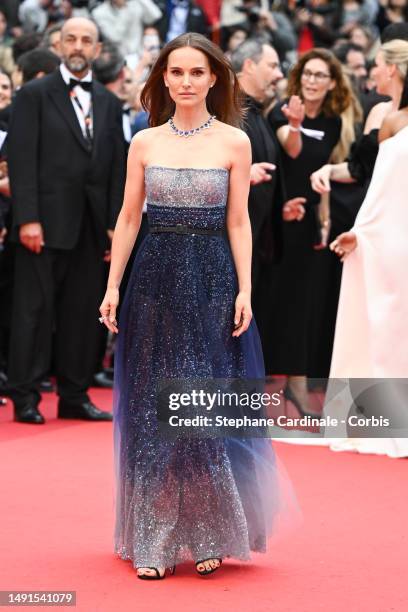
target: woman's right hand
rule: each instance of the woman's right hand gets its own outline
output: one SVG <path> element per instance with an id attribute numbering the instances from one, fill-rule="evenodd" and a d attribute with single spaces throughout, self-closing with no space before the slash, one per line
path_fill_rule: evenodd
<path id="1" fill-rule="evenodd" d="M 272 172 L 276 169 L 275 165 L 268 162 L 260 162 L 258 163 L 252 163 L 250 171 L 250 185 L 253 186 L 268 181 L 272 180 Z"/>
<path id="2" fill-rule="evenodd" d="M 232 333 L 232 337 L 238 337 L 247 330 L 250 324 L 252 317 L 252 311 L 251 304 L 250 293 L 244 291 L 240 291 L 237 296 L 235 303 L 234 326 L 234 330 Z"/>
<path id="3" fill-rule="evenodd" d="M 350 231 L 340 234 L 330 245 L 330 249 L 336 253 L 340 258 L 343 263 L 344 259 L 357 247 L 357 238 L 354 232 Z"/>
<path id="4" fill-rule="evenodd" d="M 313 190 L 320 194 L 328 193 L 331 189 L 330 185 L 331 169 L 331 164 L 326 164 L 312 174 L 310 178 L 311 184 Z"/>
<path id="5" fill-rule="evenodd" d="M 281 109 L 282 113 L 287 119 L 290 126 L 295 129 L 299 129 L 304 119 L 305 115 L 305 108 L 304 104 L 299 96 L 292 95 L 287 104 L 284 104 Z"/>
<path id="6" fill-rule="evenodd" d="M 109 331 L 114 333 L 118 333 L 118 328 L 116 318 L 116 312 L 119 302 L 119 289 L 113 288 L 108 287 L 104 298 L 99 310 L 101 314 L 100 322 L 105 324 Z"/>

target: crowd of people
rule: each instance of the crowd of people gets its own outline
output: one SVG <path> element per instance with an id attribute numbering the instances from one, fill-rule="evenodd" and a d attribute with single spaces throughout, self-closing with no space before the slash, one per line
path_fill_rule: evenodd
<path id="1" fill-rule="evenodd" d="M 39 409 L 40 392 L 50 388 L 49 375 L 57 375 L 60 417 L 106 420 L 112 417 L 91 404 L 87 391 L 91 384 L 111 386 L 112 340 L 96 321 L 110 256 L 110 241 L 123 196 L 127 150 L 134 135 L 149 126 L 149 115 L 141 100 L 142 90 L 163 44 L 188 31 L 204 34 L 220 46 L 236 74 L 248 109 L 243 125 L 252 145 L 251 187 L 248 201 L 253 243 L 252 272 L 252 302 L 261 337 L 267 373 L 287 376 L 285 395 L 302 414 L 309 414 L 308 380 L 329 377 L 342 270 L 341 260 L 329 248 L 330 242 L 352 227 L 368 188 L 378 150 L 378 133 L 386 117 L 400 106 L 408 65 L 408 0 L 276 0 L 170 0 L 106 0 L 102 2 L 81 0 L 11 0 L 0 5 L 0 267 L 0 395 L 9 395 L 14 403 L 16 421 L 44 423 Z M 149 230 L 145 211 L 134 253 Z M 71 77 L 90 79 L 88 69 L 93 68 L 88 90 Z"/>

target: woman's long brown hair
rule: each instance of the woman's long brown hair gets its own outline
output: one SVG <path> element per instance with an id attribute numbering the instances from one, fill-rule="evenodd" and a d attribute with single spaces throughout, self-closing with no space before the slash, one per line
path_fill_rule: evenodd
<path id="1" fill-rule="evenodd" d="M 243 116 L 242 95 L 237 78 L 229 62 L 225 57 L 221 49 L 202 35 L 195 33 L 187 33 L 177 37 L 165 45 L 153 67 L 141 94 L 141 103 L 144 109 L 149 112 L 149 123 L 151 127 L 162 125 L 175 113 L 175 103 L 171 98 L 165 85 L 163 76 L 167 66 L 168 55 L 173 51 L 185 47 L 190 47 L 200 51 L 205 54 L 209 62 L 211 72 L 216 75 L 217 79 L 213 87 L 209 90 L 206 101 L 209 113 L 216 116 L 218 120 L 237 127 L 241 125 Z"/>
<path id="2" fill-rule="evenodd" d="M 332 116 L 341 115 L 352 102 L 351 92 L 344 78 L 341 64 L 330 50 L 320 48 L 316 48 L 301 56 L 301 57 L 291 71 L 288 80 L 288 96 L 296 95 L 302 97 L 301 88 L 301 78 L 304 68 L 308 61 L 315 59 L 320 59 L 326 63 L 330 73 L 331 79 L 335 81 L 335 85 L 334 89 L 328 92 L 322 104 L 322 112 L 327 116 Z"/>

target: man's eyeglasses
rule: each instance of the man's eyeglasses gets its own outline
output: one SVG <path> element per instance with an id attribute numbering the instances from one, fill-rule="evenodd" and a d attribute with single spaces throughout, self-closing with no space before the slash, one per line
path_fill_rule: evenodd
<path id="1" fill-rule="evenodd" d="M 307 69 L 302 72 L 301 78 L 309 81 L 313 78 L 318 82 L 323 82 L 326 80 L 331 78 L 331 75 L 323 72 L 313 72 Z"/>

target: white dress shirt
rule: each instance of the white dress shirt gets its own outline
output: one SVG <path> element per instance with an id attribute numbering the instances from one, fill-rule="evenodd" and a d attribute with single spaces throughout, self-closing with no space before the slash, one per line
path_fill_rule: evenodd
<path id="1" fill-rule="evenodd" d="M 71 101 L 78 119 L 84 137 L 86 138 L 85 117 L 88 114 L 91 102 L 91 93 L 76 85 L 73 90 L 83 109 L 83 114 L 76 103 L 71 98 Z M 60 70 L 63 80 L 68 86 L 71 78 L 77 80 L 88 82 L 92 82 L 92 73 L 90 70 L 83 79 L 79 79 L 69 71 L 65 64 L 61 63 L 60 66 Z M 93 122 L 91 117 L 91 133 L 93 133 Z"/>

